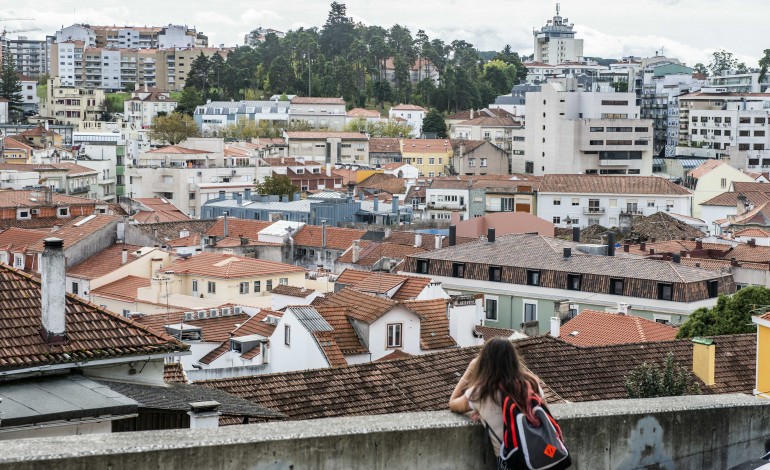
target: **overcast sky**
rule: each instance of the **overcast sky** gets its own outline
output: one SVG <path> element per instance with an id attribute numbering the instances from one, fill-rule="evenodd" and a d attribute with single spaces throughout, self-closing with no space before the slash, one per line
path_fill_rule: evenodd
<path id="1" fill-rule="evenodd" d="M 691 65 L 697 62 L 707 63 L 711 52 L 723 48 L 731 51 L 749 66 L 754 67 L 763 50 L 770 47 L 770 39 L 763 38 L 770 7 L 766 0 L 732 0 L 728 2 L 712 0 L 562 0 L 562 15 L 574 23 L 579 37 L 585 39 L 584 54 L 616 59 L 627 55 L 652 56 L 662 48 L 665 55 L 678 58 Z M 211 44 L 241 45 L 245 33 L 258 26 L 269 27 L 285 31 L 302 27 L 323 26 L 331 1 L 289 0 L 276 1 L 242 0 L 127 0 L 40 0 L 17 2 L 6 0 L 2 14 L 4 18 L 31 17 L 35 21 L 5 21 L 1 24 L 8 30 L 37 27 L 42 31 L 19 33 L 32 38 L 41 38 L 64 26 L 77 22 L 95 24 L 161 25 L 170 23 L 194 26 L 209 36 Z M 431 38 L 439 37 L 444 40 L 463 39 L 483 50 L 498 50 L 507 44 L 524 55 L 532 53 L 532 29 L 541 27 L 554 13 L 555 3 L 526 0 L 388 0 L 375 2 L 371 0 L 347 0 L 348 15 L 367 24 L 376 24 L 387 27 L 397 23 L 407 26 L 413 34 L 424 28 Z"/>

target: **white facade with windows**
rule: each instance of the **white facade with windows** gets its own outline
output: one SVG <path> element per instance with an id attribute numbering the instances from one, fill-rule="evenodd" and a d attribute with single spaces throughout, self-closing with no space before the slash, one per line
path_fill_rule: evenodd
<path id="1" fill-rule="evenodd" d="M 534 61 L 552 65 L 560 64 L 565 62 L 578 61 L 583 55 L 583 39 L 575 39 L 576 31 L 573 30 L 574 25 L 569 22 L 568 18 L 561 17 L 559 5 L 557 2 L 556 14 L 552 19 L 547 21 L 546 25 L 539 30 L 533 30 L 534 40 Z"/>
<path id="2" fill-rule="evenodd" d="M 640 119 L 640 112 L 634 93 L 598 92 L 586 92 L 572 79 L 550 80 L 540 92 L 527 93 L 527 118 L 525 134 L 525 153 L 528 160 L 533 162 L 534 175 L 557 174 L 641 175 L 646 176 L 652 175 L 652 120 Z"/>
<path id="3" fill-rule="evenodd" d="M 692 207 L 692 195 L 688 195 L 615 194 L 587 193 L 583 194 L 544 192 L 538 193 L 537 216 L 545 220 L 550 221 L 559 227 L 575 226 L 584 227 L 597 224 L 607 227 L 618 227 L 621 214 L 642 215 L 648 216 L 661 211 L 685 215 L 690 215 Z"/>
<path id="4" fill-rule="evenodd" d="M 402 104 L 390 108 L 389 113 L 389 119 L 394 120 L 403 119 L 413 130 L 413 135 L 417 137 L 421 136 L 422 132 L 422 123 L 427 111 L 419 106 Z"/>
<path id="5" fill-rule="evenodd" d="M 459 212 L 461 221 L 469 218 L 469 189 L 456 189 L 434 188 L 427 187 L 426 192 L 426 218 L 429 220 L 443 220 L 450 221 L 452 212 Z"/>

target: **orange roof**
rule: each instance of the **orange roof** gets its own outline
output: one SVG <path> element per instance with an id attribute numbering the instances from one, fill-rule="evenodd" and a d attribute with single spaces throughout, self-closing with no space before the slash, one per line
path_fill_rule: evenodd
<path id="1" fill-rule="evenodd" d="M 172 145 L 148 151 L 147 153 L 153 153 L 176 154 L 209 154 L 214 153 L 210 151 L 191 149 L 187 148 L 176 145 Z"/>
<path id="2" fill-rule="evenodd" d="M 171 202 L 164 198 L 133 198 L 134 201 L 144 206 L 150 210 L 140 210 L 130 218 L 138 223 L 159 222 L 169 222 L 191 220 L 191 218 L 184 213 Z"/>
<path id="3" fill-rule="evenodd" d="M 189 325 L 201 328 L 202 332 L 202 340 L 208 342 L 221 342 L 230 339 L 230 333 L 240 325 L 248 321 L 250 317 L 245 313 L 233 315 L 191 320 L 184 320 L 184 312 L 179 312 L 163 313 L 147 315 L 137 318 L 135 321 L 145 326 L 159 334 L 166 333 L 165 326 L 183 323 Z"/>
<path id="4" fill-rule="evenodd" d="M 383 258 L 403 259 L 411 255 L 428 251 L 420 247 L 415 247 L 411 245 L 404 245 L 386 242 L 374 243 L 362 243 L 359 260 L 356 264 L 363 266 L 372 266 L 378 261 Z M 352 258 L 352 249 L 349 249 L 338 258 L 338 262 L 343 263 L 353 263 Z"/>
<path id="5" fill-rule="evenodd" d="M 588 310 L 584 310 L 562 325 L 560 331 L 560 339 L 578 346 L 601 346 L 617 344 L 637 343 L 674 340 L 678 329 L 637 316 Z"/>
<path id="6" fill-rule="evenodd" d="M 297 266 L 276 262 L 230 255 L 203 252 L 186 259 L 182 258 L 176 259 L 164 272 L 185 275 L 193 274 L 202 276 L 227 279 L 276 275 L 295 272 L 305 272 L 305 269 Z"/>
<path id="7" fill-rule="evenodd" d="M 0 207 L 39 207 L 45 205 L 45 192 L 32 190 L 2 190 L 0 193 Z M 52 193 L 52 203 L 55 206 L 72 205 L 89 205 L 94 206 L 98 202 L 91 199 Z"/>
<path id="8" fill-rule="evenodd" d="M 427 110 L 417 105 L 409 104 L 399 104 L 390 108 L 394 110 L 405 111 L 420 111 L 424 112 Z"/>
<path id="9" fill-rule="evenodd" d="M 64 244 L 65 249 L 82 241 L 98 231 L 102 230 L 108 224 L 121 219 L 121 217 L 112 215 L 103 214 L 99 214 L 86 221 L 85 218 L 79 217 L 71 220 L 57 231 L 53 232 L 50 236 L 62 239 Z M 42 239 L 30 246 L 30 250 L 42 253 L 44 248 L 44 243 Z"/>
<path id="10" fill-rule="evenodd" d="M 339 138 L 345 140 L 368 140 L 368 136 L 362 133 L 356 132 L 342 132 L 320 131 L 290 131 L 286 133 L 288 140 L 324 140 L 328 138 Z"/>
<path id="11" fill-rule="evenodd" d="M 67 276 L 76 277 L 86 279 L 92 279 L 100 277 L 112 272 L 122 266 L 122 252 L 124 248 L 128 251 L 128 263 L 140 257 L 131 253 L 142 247 L 130 245 L 120 245 L 116 244 L 84 260 L 78 264 L 72 267 L 67 269 Z"/>
<path id="12" fill-rule="evenodd" d="M 421 337 L 420 346 L 422 350 L 444 349 L 457 346 L 457 344 L 451 336 L 449 332 L 449 321 L 447 313 L 447 300 L 443 299 L 433 299 L 431 300 L 412 300 L 403 302 L 403 305 L 421 317 L 420 326 L 420 335 Z"/>
<path id="13" fill-rule="evenodd" d="M 347 117 L 361 117 L 376 118 L 380 118 L 381 116 L 380 112 L 376 110 L 373 110 L 361 108 L 354 108 L 347 112 Z"/>
<path id="14" fill-rule="evenodd" d="M 52 163 L 47 166 L 49 166 L 61 170 L 67 170 L 69 175 L 70 176 L 90 174 L 98 174 L 98 171 L 84 166 L 73 163 L 67 162 L 62 163 Z"/>
<path id="15" fill-rule="evenodd" d="M 358 270 L 346 268 L 337 278 L 335 282 L 353 287 L 355 289 L 366 292 L 384 293 L 400 285 L 400 287 L 391 298 L 394 300 L 411 300 L 416 298 L 432 280 L 428 277 L 410 276 Z"/>
<path id="16" fill-rule="evenodd" d="M 760 228 L 748 228 L 740 231 L 734 234 L 734 237 L 756 237 L 760 238 L 765 237 L 770 237 L 770 232 Z"/>
<path id="17" fill-rule="evenodd" d="M 712 160 L 707 160 L 697 167 L 689 172 L 689 176 L 693 178 L 698 179 L 707 174 L 724 163 L 720 160 L 716 159 L 710 159 Z"/>
<path id="18" fill-rule="evenodd" d="M 138 289 L 144 287 L 151 287 L 151 280 L 147 278 L 143 278 L 136 276 L 127 276 L 110 283 L 99 287 L 91 291 L 92 295 L 110 298 L 131 302 L 136 301 Z"/>
<path id="19" fill-rule="evenodd" d="M 12 227 L 0 233 L 0 248 L 2 248 L 12 252 L 26 250 L 26 247 L 31 245 L 51 235 L 50 231 L 27 229 Z"/>
<path id="20" fill-rule="evenodd" d="M 326 227 L 326 248 L 338 250 L 347 250 L 352 244 L 354 240 L 359 240 L 366 234 L 366 230 L 351 229 L 347 228 Z M 312 225 L 304 225 L 293 237 L 295 245 L 321 248 L 323 241 L 323 227 Z"/>
<path id="21" fill-rule="evenodd" d="M 402 144 L 402 153 L 436 153 L 445 154 L 451 152 L 452 148 L 450 140 L 446 139 L 403 139 Z"/>

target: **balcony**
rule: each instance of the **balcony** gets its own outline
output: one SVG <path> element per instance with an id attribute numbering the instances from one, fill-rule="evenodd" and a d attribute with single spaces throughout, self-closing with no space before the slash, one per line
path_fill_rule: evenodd
<path id="1" fill-rule="evenodd" d="M 605 214 L 606 210 L 606 208 L 602 207 L 584 207 L 583 209 L 583 213 L 589 215 L 598 215 Z"/>
<path id="2" fill-rule="evenodd" d="M 465 204 L 461 204 L 444 202 L 429 202 L 427 205 L 429 209 L 446 210 L 465 210 L 466 206 Z"/>
<path id="3" fill-rule="evenodd" d="M 68 193 L 69 195 L 78 194 L 88 193 L 90 190 L 90 185 L 86 185 L 88 186 L 82 186 L 71 188 Z"/>

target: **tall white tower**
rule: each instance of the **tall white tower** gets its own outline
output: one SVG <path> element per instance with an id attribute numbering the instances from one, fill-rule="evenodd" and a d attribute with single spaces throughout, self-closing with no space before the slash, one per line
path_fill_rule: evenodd
<path id="1" fill-rule="evenodd" d="M 570 24 L 568 18 L 563 18 L 560 14 L 560 4 L 556 3 L 556 15 L 550 20 L 539 30 L 533 30 L 534 40 L 534 61 L 552 65 L 557 65 L 565 62 L 578 61 L 583 55 L 583 40 L 575 38 L 574 24 Z"/>

